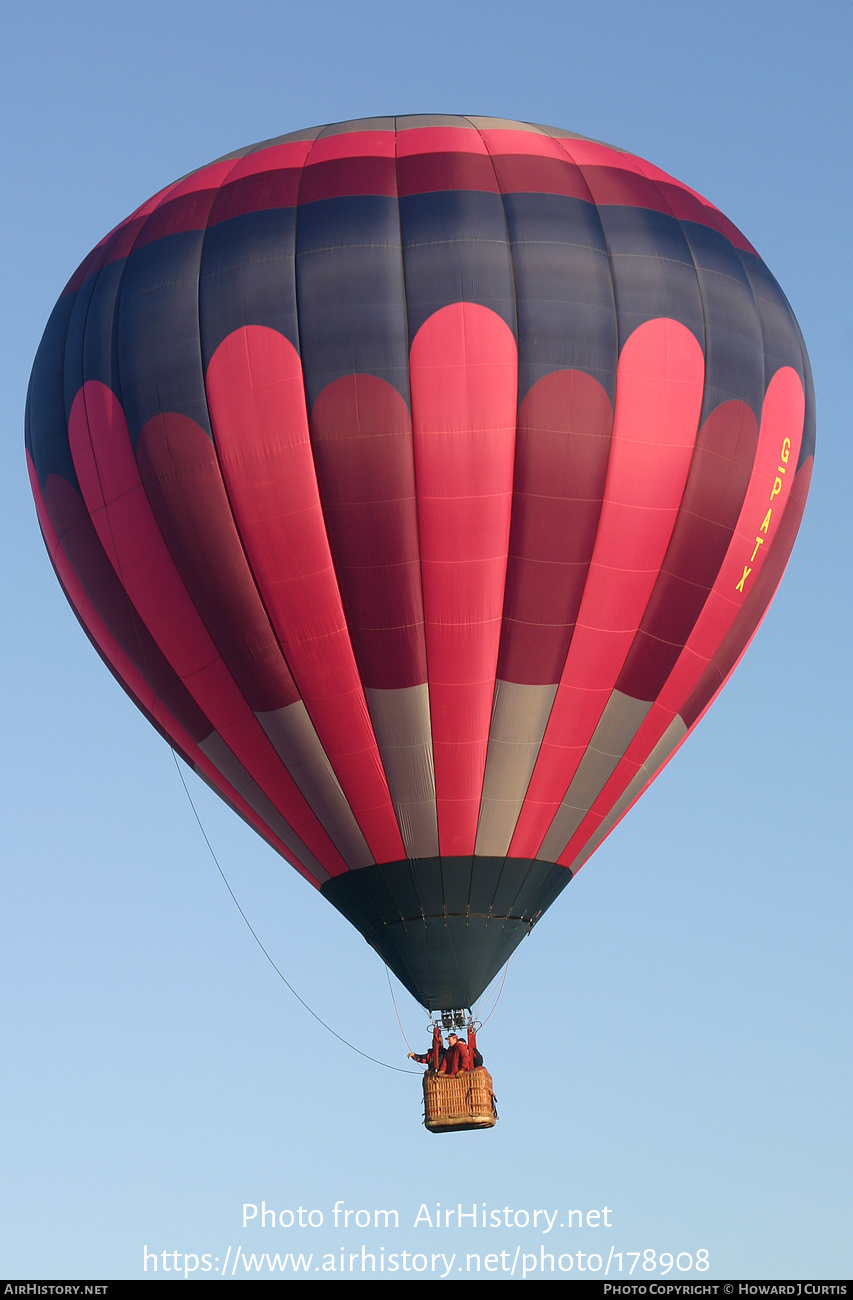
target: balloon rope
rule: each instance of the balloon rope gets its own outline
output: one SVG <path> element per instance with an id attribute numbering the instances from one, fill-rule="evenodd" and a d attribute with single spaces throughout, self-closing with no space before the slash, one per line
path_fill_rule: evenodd
<path id="1" fill-rule="evenodd" d="M 494 1013 L 496 1009 L 504 988 L 505 983 L 511 958 L 509 958 L 505 964 L 504 968 L 503 975 L 499 989 L 493 1005 L 487 1016 L 481 1022 L 481 1028 L 485 1025 Z"/>
<path id="2" fill-rule="evenodd" d="M 408 1049 L 411 1051 L 411 1047 L 402 1024 L 391 982 L 389 969 L 386 962 L 385 965 L 386 978 L 388 982 L 389 991 L 397 1020 L 401 1034 Z M 404 1071 L 407 1073 L 414 1073 L 410 1071 Z"/>
<path id="3" fill-rule="evenodd" d="M 283 974 L 270 954 L 265 947 L 240 904 L 224 872 L 202 823 L 178 761 L 178 756 L 170 745 L 170 750 L 179 776 L 200 830 L 219 873 L 237 909 L 264 956 L 290 992 L 318 1023 L 343 1044 L 367 1060 L 384 1068 L 409 1075 L 414 1075 L 415 1071 L 391 1065 L 369 1055 L 344 1038 L 321 1018 L 296 991 Z"/>

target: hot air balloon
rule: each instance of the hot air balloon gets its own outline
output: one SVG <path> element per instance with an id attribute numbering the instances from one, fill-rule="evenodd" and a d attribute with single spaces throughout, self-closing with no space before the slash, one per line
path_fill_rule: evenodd
<path id="1" fill-rule="evenodd" d="M 25 439 L 41 530 L 60 583 L 95 648 L 140 709 L 186 762 L 359 930 L 419 1002 L 433 1013 L 470 1008 L 515 948 L 692 730 L 737 664 L 770 603 L 791 551 L 806 498 L 814 451 L 814 399 L 808 359 L 792 309 L 752 246 L 709 201 L 638 156 L 561 130 L 488 117 L 415 116 L 354 121 L 292 133 L 236 151 L 165 188 L 114 229 L 80 265 L 54 308 L 33 367 Z"/>

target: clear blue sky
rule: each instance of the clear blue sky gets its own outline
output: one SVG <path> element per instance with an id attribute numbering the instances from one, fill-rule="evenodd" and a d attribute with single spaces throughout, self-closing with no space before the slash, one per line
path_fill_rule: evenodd
<path id="1" fill-rule="evenodd" d="M 4 138 L 2 369 L 3 835 L 0 936 L 0 1277 L 143 1277 L 143 1250 L 194 1255 L 296 1250 L 339 1260 L 341 1251 L 454 1253 L 479 1252 L 572 1252 L 623 1253 L 626 1275 L 632 1251 L 709 1253 L 711 1277 L 844 1277 L 851 1273 L 850 653 L 849 500 L 850 253 L 850 10 L 838 3 L 569 3 L 341 3 L 62 3 L 39 0 L 6 13 L 1 53 Z M 260 953 L 220 880 L 168 752 L 102 667 L 65 604 L 41 543 L 24 467 L 22 420 L 29 369 L 52 304 L 83 255 L 116 222 L 166 182 L 238 146 L 307 125 L 376 113 L 485 113 L 554 124 L 627 147 L 708 195 L 752 240 L 792 302 L 813 360 L 818 412 L 817 466 L 803 528 L 780 593 L 742 666 L 696 734 L 519 950 L 482 1041 L 502 1112 L 494 1132 L 434 1139 L 420 1127 L 420 1078 L 373 1066 L 331 1037 L 296 1002 Z M 358 934 L 190 776 L 201 820 L 237 895 L 279 967 L 322 1018 L 368 1053 L 399 1067 L 425 1042 L 425 1013 L 397 986 L 402 1037 L 383 967 Z M 550 1236 L 523 1226 L 430 1230 L 415 1218 L 434 1205 L 560 1211 Z M 322 1227 L 242 1228 L 243 1204 L 322 1213 Z M 398 1228 L 334 1227 L 335 1202 L 351 1209 L 398 1211 Z M 607 1208 L 611 1227 L 568 1227 L 568 1211 Z"/>

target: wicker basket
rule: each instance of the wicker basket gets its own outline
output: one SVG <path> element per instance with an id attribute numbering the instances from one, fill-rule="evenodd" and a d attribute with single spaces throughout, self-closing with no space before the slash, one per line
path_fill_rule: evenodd
<path id="1" fill-rule="evenodd" d="M 424 1105 L 424 1124 L 430 1132 L 449 1132 L 494 1127 L 497 1117 L 491 1076 L 485 1068 L 480 1067 L 451 1077 L 428 1071 L 423 1077 Z"/>

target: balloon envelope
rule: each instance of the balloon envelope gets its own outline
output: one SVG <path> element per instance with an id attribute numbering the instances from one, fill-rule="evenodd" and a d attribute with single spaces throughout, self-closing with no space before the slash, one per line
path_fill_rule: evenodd
<path id="1" fill-rule="evenodd" d="M 74 274 L 51 316 L 31 374 L 26 439 L 39 522 L 59 580 L 92 642 L 139 707 L 190 765 L 363 933 L 419 1001 L 431 1009 L 470 1006 L 511 952 L 696 724 L 748 645 L 781 579 L 805 504 L 814 447 L 813 393 L 807 356 L 789 304 L 751 245 L 714 206 L 646 161 L 565 131 L 496 119 L 437 116 L 361 120 L 299 132 L 240 150 L 165 188 L 107 236 Z"/>

